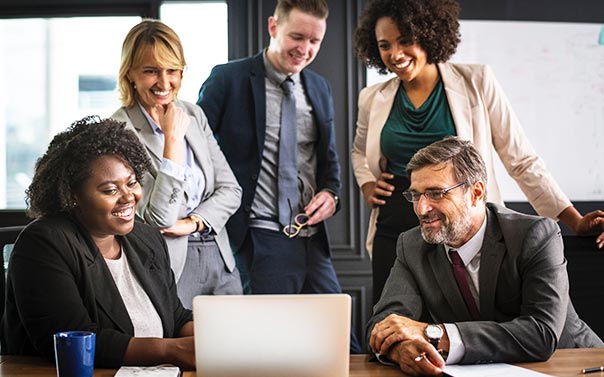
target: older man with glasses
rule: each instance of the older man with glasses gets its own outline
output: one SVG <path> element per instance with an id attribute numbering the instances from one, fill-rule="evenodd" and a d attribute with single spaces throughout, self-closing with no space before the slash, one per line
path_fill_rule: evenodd
<path id="1" fill-rule="evenodd" d="M 402 194 L 412 205 L 421 225 L 401 234 L 397 244 L 397 258 L 367 328 L 368 345 L 381 361 L 397 363 L 405 373 L 412 375 L 441 375 L 446 364 L 468 364 L 488 362 L 522 362 L 547 360 L 556 348 L 603 347 L 604 343 L 576 314 L 569 297 L 569 287 L 560 229 L 553 220 L 514 212 L 496 204 L 486 202 L 487 175 L 484 162 L 470 142 L 454 137 L 436 142 L 416 153 L 407 166 L 411 186 Z"/>

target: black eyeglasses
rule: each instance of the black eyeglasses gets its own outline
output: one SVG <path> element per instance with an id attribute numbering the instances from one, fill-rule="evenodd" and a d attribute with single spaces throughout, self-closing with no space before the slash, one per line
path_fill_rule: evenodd
<path id="1" fill-rule="evenodd" d="M 427 199 L 433 201 L 438 201 L 444 198 L 445 194 L 454 189 L 461 186 L 466 184 L 466 182 L 462 182 L 441 190 L 428 190 L 423 193 L 412 191 L 403 191 L 403 197 L 410 202 L 418 202 L 423 194 Z"/>
<path id="2" fill-rule="evenodd" d="M 293 238 L 298 236 L 303 227 L 307 226 L 310 218 L 310 216 L 305 213 L 299 213 L 293 216 L 293 210 L 292 205 L 290 200 L 288 198 L 288 203 L 290 210 L 290 220 L 288 225 L 283 228 L 283 233 L 289 238 Z M 311 196 L 310 201 L 314 196 L 314 189 L 311 188 Z"/>

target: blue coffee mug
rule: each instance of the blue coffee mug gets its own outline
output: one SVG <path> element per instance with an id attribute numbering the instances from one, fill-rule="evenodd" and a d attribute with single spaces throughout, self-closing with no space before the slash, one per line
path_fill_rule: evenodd
<path id="1" fill-rule="evenodd" d="M 88 331 L 67 331 L 54 334 L 55 357 L 58 377 L 92 377 L 94 369 L 94 362 L 96 334 Z"/>

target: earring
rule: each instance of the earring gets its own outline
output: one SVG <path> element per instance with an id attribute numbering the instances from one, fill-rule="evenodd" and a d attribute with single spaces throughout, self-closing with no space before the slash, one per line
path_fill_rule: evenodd
<path id="1" fill-rule="evenodd" d="M 133 89 L 136 89 L 137 88 L 135 83 L 133 82 L 131 82 Z"/>

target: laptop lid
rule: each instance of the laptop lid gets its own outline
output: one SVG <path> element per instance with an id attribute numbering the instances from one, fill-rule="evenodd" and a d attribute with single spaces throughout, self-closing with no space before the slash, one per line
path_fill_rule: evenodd
<path id="1" fill-rule="evenodd" d="M 346 294 L 320 294 L 302 295 L 258 295 L 196 296 L 193 301 L 197 377 L 331 377 L 349 377 L 349 353 L 351 314 L 351 298 Z"/>

